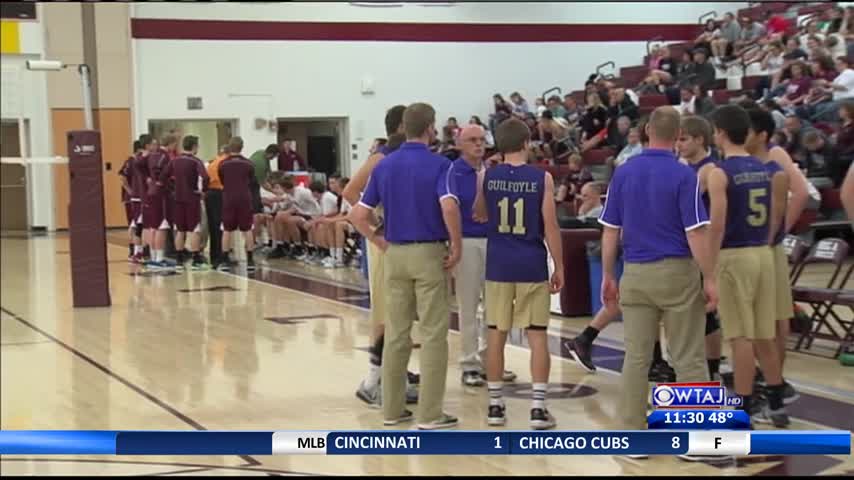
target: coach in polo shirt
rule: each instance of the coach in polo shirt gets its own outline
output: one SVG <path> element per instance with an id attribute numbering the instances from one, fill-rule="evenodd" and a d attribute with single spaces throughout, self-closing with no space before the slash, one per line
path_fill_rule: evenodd
<path id="1" fill-rule="evenodd" d="M 704 344 L 705 309 L 715 308 L 717 297 L 713 268 L 710 264 L 707 227 L 709 218 L 700 195 L 697 176 L 691 168 L 680 163 L 673 152 L 674 144 L 680 133 L 680 113 L 668 105 L 654 110 L 645 129 L 650 139 L 649 146 L 616 171 L 609 187 L 605 207 L 599 221 L 605 226 L 602 239 L 603 271 L 602 292 L 604 304 L 614 306 L 618 300 L 623 313 L 625 334 L 625 356 L 622 372 L 622 396 L 619 410 L 622 416 L 622 428 L 633 430 L 645 429 L 648 392 L 647 378 L 655 343 L 659 336 L 659 322 L 663 322 L 672 359 L 678 379 L 683 382 L 708 381 Z M 618 292 L 614 272 L 617 248 L 621 233 L 625 265 Z"/>
<path id="2" fill-rule="evenodd" d="M 414 414 L 405 409 L 406 369 L 411 352 L 410 332 L 417 315 L 422 338 L 420 356 L 421 378 L 417 420 L 419 429 L 449 428 L 457 424 L 457 419 L 443 412 L 448 356 L 449 296 L 446 273 L 459 262 L 461 254 L 461 222 L 458 202 L 448 186 L 453 179 L 447 175 L 451 162 L 447 158 L 430 152 L 428 147 L 436 138 L 434 109 L 429 104 L 415 103 L 405 109 L 403 121 L 407 142 L 380 161 L 372 173 L 363 197 L 350 214 L 352 222 L 359 232 L 385 252 L 386 305 L 387 309 L 383 358 L 382 387 L 384 425 L 393 425 L 412 420 Z M 370 210 L 381 203 L 384 208 L 385 233 L 376 233 L 369 224 Z"/>

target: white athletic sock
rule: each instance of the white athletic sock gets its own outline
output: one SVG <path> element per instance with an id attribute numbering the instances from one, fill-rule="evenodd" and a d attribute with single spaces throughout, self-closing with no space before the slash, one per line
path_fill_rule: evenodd
<path id="1" fill-rule="evenodd" d="M 144 249 L 144 247 L 140 245 L 135 245 L 134 248 L 134 254 L 142 254 Z"/>
<path id="2" fill-rule="evenodd" d="M 500 382 L 487 382 L 487 385 L 489 397 L 489 405 L 491 406 L 495 405 L 502 406 L 504 405 L 503 398 L 503 382 L 499 381 Z"/>
<path id="3" fill-rule="evenodd" d="M 547 384 L 545 383 L 532 383 L 532 409 L 538 408 L 545 409 L 545 400 L 546 396 Z"/>
<path id="4" fill-rule="evenodd" d="M 337 261 L 342 261 L 343 259 L 343 248 L 333 248 L 332 250 L 332 254 L 333 258 Z"/>
<path id="5" fill-rule="evenodd" d="M 366 388 L 371 389 L 375 388 L 379 383 L 381 377 L 382 367 L 378 365 L 371 364 L 369 372 L 364 382 Z"/>
<path id="6" fill-rule="evenodd" d="M 159 262 L 163 261 L 164 257 L 164 251 L 162 250 L 152 250 L 152 254 L 153 258 L 154 261 Z"/>

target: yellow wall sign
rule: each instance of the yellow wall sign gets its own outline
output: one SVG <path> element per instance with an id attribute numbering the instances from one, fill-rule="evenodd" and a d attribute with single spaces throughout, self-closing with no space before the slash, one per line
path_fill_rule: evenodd
<path id="1" fill-rule="evenodd" d="M 5 54 L 17 54 L 21 53 L 19 21 L 0 21 L 0 53 Z"/>

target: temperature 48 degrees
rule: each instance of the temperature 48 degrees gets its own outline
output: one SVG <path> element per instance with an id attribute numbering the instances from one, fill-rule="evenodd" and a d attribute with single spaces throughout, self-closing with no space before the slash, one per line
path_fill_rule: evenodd
<path id="1" fill-rule="evenodd" d="M 728 420 L 732 420 L 735 416 L 733 412 L 729 411 L 721 411 L 715 412 L 710 413 L 709 417 L 709 421 L 713 423 L 718 423 L 723 424 L 728 422 Z"/>

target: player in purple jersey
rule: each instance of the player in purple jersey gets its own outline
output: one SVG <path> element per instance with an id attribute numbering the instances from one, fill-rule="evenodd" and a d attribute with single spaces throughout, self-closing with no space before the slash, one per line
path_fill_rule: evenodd
<path id="1" fill-rule="evenodd" d="M 382 361 L 384 345 L 384 334 L 385 316 L 383 252 L 370 243 L 365 241 L 367 251 L 369 292 L 371 303 L 371 330 L 370 365 L 368 375 L 360 384 L 356 392 L 356 397 L 373 407 L 378 408 L 381 404 L 381 389 L 379 384 L 382 373 Z M 405 139 L 403 131 L 403 115 L 406 105 L 395 105 L 386 112 L 385 125 L 388 140 L 385 145 L 380 145 L 359 169 L 343 190 L 341 195 L 350 205 L 356 205 L 359 201 L 374 168 L 384 157 L 397 149 Z M 407 403 L 417 402 L 418 392 L 416 387 L 420 379 L 418 375 L 409 373 L 408 378 L 410 385 L 407 390 Z M 372 219 L 375 229 L 382 230 L 382 208 L 376 208 Z"/>
<path id="2" fill-rule="evenodd" d="M 780 206 L 771 199 L 780 195 L 778 182 L 773 183 L 765 165 L 745 149 L 750 127 L 750 117 L 744 109 L 735 105 L 727 105 L 716 110 L 713 115 L 715 141 L 725 157 L 709 174 L 708 185 L 711 208 L 711 259 L 716 262 L 720 299 L 718 307 L 724 338 L 730 341 L 733 353 L 735 393 L 744 399 L 743 407 L 755 420 L 772 422 L 779 427 L 788 426 L 789 420 L 783 402 L 784 387 L 775 339 L 773 257 L 769 244 L 772 228 L 781 220 L 771 208 Z M 756 401 L 754 394 L 754 357 L 758 358 L 767 382 L 768 406 Z"/>
<path id="3" fill-rule="evenodd" d="M 787 192 L 792 181 L 789 175 L 782 166 L 771 158 L 768 141 L 774 132 L 775 126 L 772 116 L 766 111 L 758 109 L 749 109 L 751 124 L 750 133 L 745 146 L 748 152 L 759 159 L 765 166 L 772 178 L 776 197 L 772 198 L 772 215 L 769 235 L 774 257 L 775 297 L 776 341 L 782 371 L 785 359 L 786 343 L 789 333 L 789 321 L 794 315 L 792 293 L 790 284 L 788 258 L 781 243 L 786 235 L 785 223 L 787 206 Z M 799 395 L 791 385 L 784 380 L 784 389 L 783 396 L 784 404 L 789 404 L 798 399 Z"/>
<path id="4" fill-rule="evenodd" d="M 550 293 L 558 293 L 564 284 L 562 250 L 554 200 L 554 181 L 548 172 L 526 164 L 530 135 L 528 127 L 519 119 L 508 119 L 496 128 L 497 147 L 504 155 L 504 163 L 494 167 L 481 174 L 483 181 L 479 181 L 475 209 L 478 219 L 488 219 L 487 240 L 485 301 L 488 327 L 486 371 L 490 400 L 487 419 L 488 425 L 505 425 L 506 419 L 503 398 L 504 348 L 509 328 L 526 328 L 531 351 L 532 399 L 529 424 L 535 429 L 553 428 L 557 423 L 546 407 L 545 400 L 550 368 L 550 358 L 546 332 L 550 317 Z M 550 251 L 556 271 L 549 277 L 547 258 Z"/>

